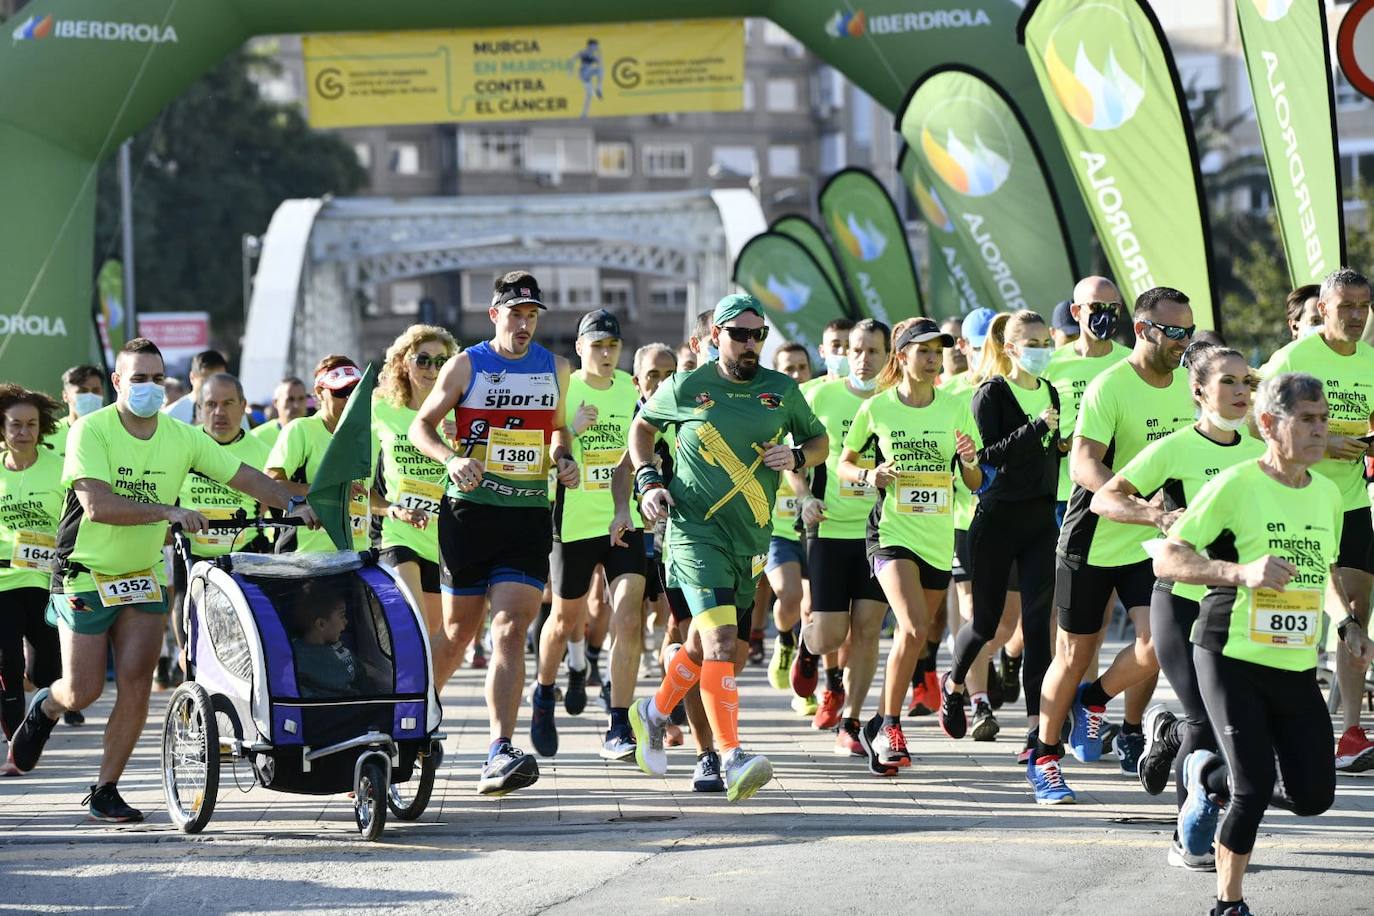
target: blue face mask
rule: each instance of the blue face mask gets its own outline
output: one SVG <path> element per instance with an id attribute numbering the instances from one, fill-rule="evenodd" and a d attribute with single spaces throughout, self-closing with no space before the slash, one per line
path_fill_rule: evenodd
<path id="1" fill-rule="evenodd" d="M 837 377 L 846 377 L 849 373 L 849 363 L 846 355 L 840 355 L 830 354 L 825 356 L 825 363 L 828 374 Z"/>
<path id="2" fill-rule="evenodd" d="M 849 384 L 857 391 L 866 392 L 875 390 L 877 382 L 877 376 L 866 380 L 855 374 L 851 374 L 847 376 Z"/>
<path id="3" fill-rule="evenodd" d="M 131 383 L 128 399 L 129 409 L 136 415 L 143 418 L 149 418 L 155 415 L 165 402 L 165 388 L 160 384 L 155 382 Z"/>
<path id="4" fill-rule="evenodd" d="M 711 361 L 718 360 L 720 355 L 718 347 L 708 342 L 705 345 L 706 358 Z"/>
<path id="5" fill-rule="evenodd" d="M 87 415 L 101 408 L 104 403 L 102 395 L 87 392 L 77 393 L 74 400 L 74 411 L 78 417 Z"/>
<path id="6" fill-rule="evenodd" d="M 1037 377 L 1042 374 L 1050 361 L 1053 353 L 1052 348 L 1030 347 L 1021 347 L 1016 359 L 1017 363 L 1027 372 Z"/>

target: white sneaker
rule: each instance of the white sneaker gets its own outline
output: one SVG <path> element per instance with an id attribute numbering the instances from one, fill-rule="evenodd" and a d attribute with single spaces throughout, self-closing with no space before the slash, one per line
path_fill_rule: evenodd
<path id="1" fill-rule="evenodd" d="M 764 756 L 746 753 L 741 748 L 735 748 L 722 760 L 722 773 L 726 786 L 728 801 L 734 802 L 748 799 L 774 778 L 770 762 Z"/>
<path id="2" fill-rule="evenodd" d="M 667 721 L 656 721 L 650 708 L 653 700 L 650 696 L 638 701 L 630 707 L 629 716 L 631 727 L 635 737 L 635 760 L 641 770 L 648 775 L 663 776 L 667 771 L 667 757 L 664 742 Z"/>

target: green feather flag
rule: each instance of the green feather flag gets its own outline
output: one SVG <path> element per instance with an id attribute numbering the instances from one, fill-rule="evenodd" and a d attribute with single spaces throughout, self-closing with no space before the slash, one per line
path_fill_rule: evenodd
<path id="1" fill-rule="evenodd" d="M 370 479 L 372 467 L 371 403 L 377 375 L 370 363 L 348 401 L 307 495 L 308 502 L 319 518 L 338 551 L 353 551 L 353 541 L 350 529 L 349 508 L 352 486 L 355 481 Z"/>

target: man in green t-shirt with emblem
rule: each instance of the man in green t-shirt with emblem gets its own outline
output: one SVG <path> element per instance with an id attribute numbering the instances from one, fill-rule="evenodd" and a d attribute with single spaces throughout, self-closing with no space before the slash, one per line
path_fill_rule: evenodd
<path id="1" fill-rule="evenodd" d="M 829 439 L 792 379 L 759 365 L 759 346 L 768 334 L 763 307 L 752 295 L 736 294 L 721 299 L 712 317 L 711 337 L 720 357 L 690 372 L 679 372 L 661 386 L 637 417 L 631 430 L 630 449 L 643 516 L 648 524 L 668 515 L 669 585 L 681 588 L 693 617 L 688 641 L 669 662 L 656 696 L 639 701 L 629 710 L 638 764 L 644 772 L 661 776 L 668 768 L 663 737 L 672 710 L 699 681 L 713 733 L 724 756 L 722 768 L 729 801 L 747 799 L 773 777 L 767 758 L 743 752 L 738 737 L 738 696 L 733 668 L 740 625 L 748 626 L 754 590 L 771 534 L 773 501 L 781 471 L 798 471 L 824 462 Z M 677 441 L 675 475 L 669 488 L 653 463 L 654 433 L 675 426 Z M 796 447 L 783 443 L 789 434 Z"/>
<path id="2" fill-rule="evenodd" d="M 35 767 L 55 722 L 65 710 L 89 707 L 103 692 L 107 654 L 112 647 L 118 696 L 106 726 L 100 773 L 88 799 L 90 816 L 102 822 L 132 822 L 144 817 L 122 799 L 115 787 L 146 721 L 152 672 L 166 627 L 166 576 L 161 559 L 169 522 L 178 524 L 191 536 L 207 531 L 207 519 L 199 512 L 175 505 L 189 473 L 196 472 L 317 527 L 318 521 L 303 499 L 226 451 L 202 431 L 158 413 L 165 398 L 163 358 L 155 345 L 145 338 L 135 338 L 119 352 L 111 379 L 118 395 L 116 403 L 79 419 L 71 429 L 62 483 L 70 488 L 59 528 L 48 618 L 63 633 L 63 676 L 35 696 L 11 744 L 11 762 L 23 773 Z"/>
<path id="3" fill-rule="evenodd" d="M 571 453 L 581 471 L 580 487 L 557 486 L 553 510 L 554 543 L 550 560 L 553 615 L 541 631 L 538 676 L 532 699 L 531 740 L 538 754 L 554 757 L 559 745 L 554 713 L 554 682 L 566 648 L 568 655 L 568 683 L 563 702 L 569 715 L 580 715 L 586 703 L 587 656 L 584 636 L 588 607 L 587 597 L 594 577 L 603 569 L 611 600 L 616 660 L 624 653 L 637 661 L 642 651 L 642 612 L 646 564 L 643 525 L 634 511 L 627 529 L 613 539 L 609 532 L 615 511 L 612 489 L 613 474 L 624 458 L 629 432 L 638 404 L 638 391 L 631 376 L 618 368 L 622 350 L 621 327 L 613 312 L 600 308 L 582 317 L 575 345 L 582 368 L 570 375 L 565 423 L 573 434 Z M 600 753 L 604 759 L 625 760 L 635 753 L 627 711 L 634 694 L 637 666 L 613 664 L 611 722 Z"/>

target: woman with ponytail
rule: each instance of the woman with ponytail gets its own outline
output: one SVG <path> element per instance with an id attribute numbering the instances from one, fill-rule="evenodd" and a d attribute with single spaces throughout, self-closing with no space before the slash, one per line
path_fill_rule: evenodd
<path id="1" fill-rule="evenodd" d="M 942 728 L 950 738 L 963 738 L 968 726 L 962 696 L 965 681 L 983 649 L 995 638 L 1003 614 L 1012 567 L 1017 568 L 1022 608 L 1024 695 L 1031 734 L 1038 723 L 1041 682 L 1051 659 L 1050 619 L 1054 579 L 1054 552 L 1057 535 L 1054 507 L 1060 456 L 1057 391 L 1041 377 L 1054 347 L 1043 317 L 1028 309 L 999 315 L 994 319 L 976 370 L 980 383 L 972 402 L 972 413 L 983 444 L 979 460 L 994 470 L 993 479 L 981 496 L 968 534 L 966 563 L 973 581 L 973 618 L 955 639 L 953 668 L 942 678 L 939 717 Z M 972 698 L 975 738 L 996 733 L 997 727 L 987 696 L 976 692 Z"/>

